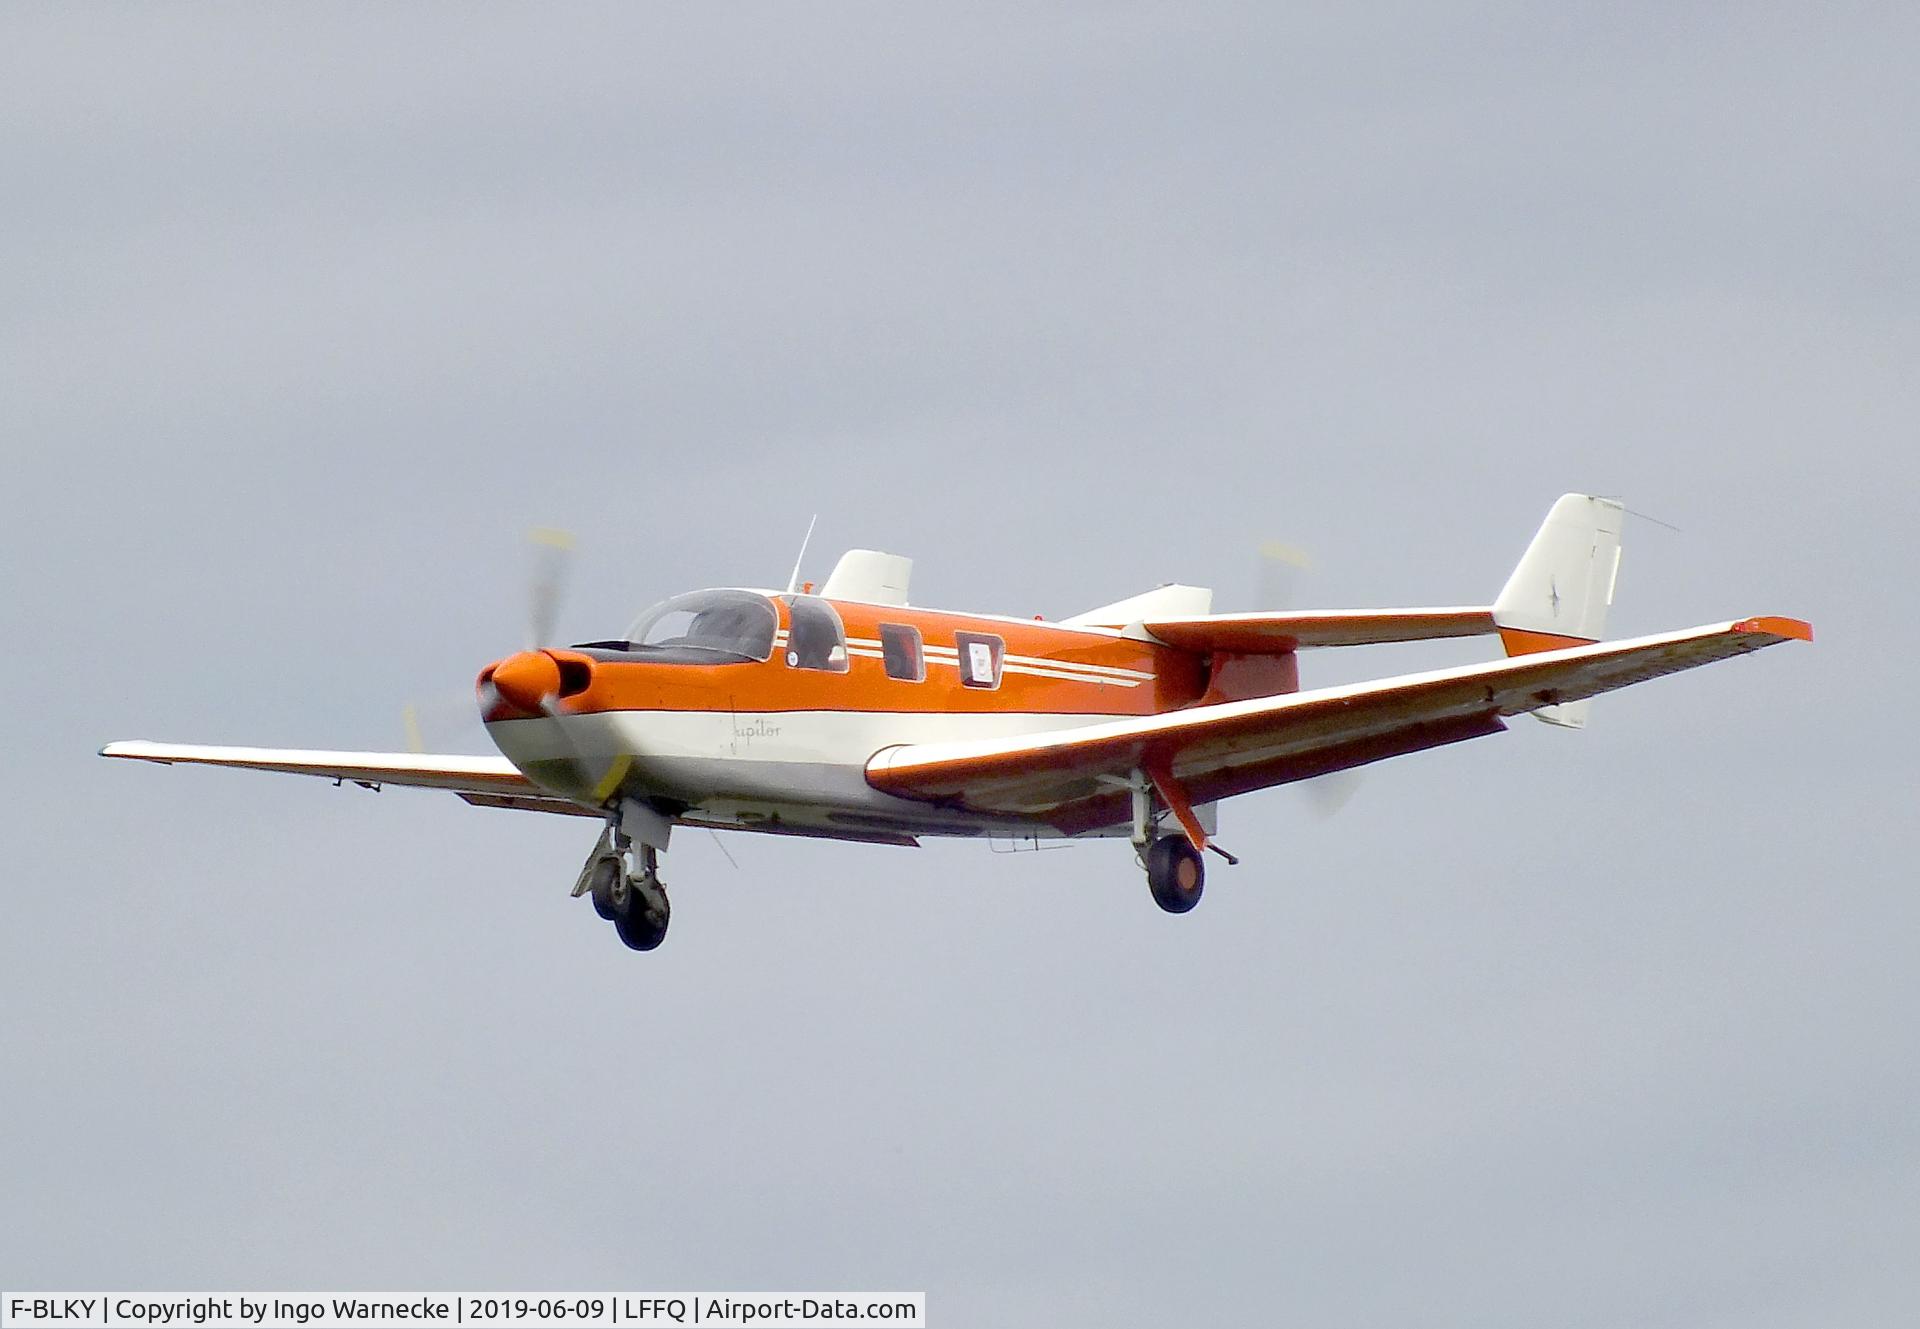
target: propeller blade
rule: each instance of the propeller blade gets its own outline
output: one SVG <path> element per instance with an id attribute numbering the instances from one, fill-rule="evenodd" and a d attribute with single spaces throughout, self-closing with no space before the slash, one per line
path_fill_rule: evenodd
<path id="1" fill-rule="evenodd" d="M 1256 575 L 1256 610 L 1283 610 L 1297 607 L 1300 599 L 1299 592 L 1302 576 L 1313 568 L 1313 560 L 1305 551 L 1282 542 L 1270 540 L 1259 545 Z"/>
<path id="2" fill-rule="evenodd" d="M 552 644 L 576 540 L 570 532 L 552 528 L 536 528 L 528 534 L 532 548 L 532 572 L 529 606 L 529 647 L 535 649 Z"/>
<path id="3" fill-rule="evenodd" d="M 555 722 L 554 728 L 571 754 L 572 763 L 583 785 L 599 790 L 603 781 L 617 782 L 630 760 L 615 752 L 596 759 L 583 747 L 572 730 L 564 721 L 569 717 L 559 708 L 557 696 L 549 696 L 541 700 L 540 710 Z"/>
<path id="4" fill-rule="evenodd" d="M 1350 802 L 1362 783 L 1361 771 L 1354 769 L 1333 772 L 1302 782 L 1301 786 L 1315 814 L 1324 819 L 1330 819 L 1339 813 Z"/>
<path id="5" fill-rule="evenodd" d="M 480 727 L 479 718 L 495 699 L 490 694 L 477 705 L 473 691 L 433 694 L 420 701 L 410 700 L 401 708 L 401 726 L 407 750 L 413 753 L 485 751 L 488 743 Z"/>
<path id="6" fill-rule="evenodd" d="M 1301 548 L 1278 540 L 1267 540 L 1258 546 L 1255 583 L 1255 609 L 1280 611 L 1298 608 L 1301 602 L 1301 588 L 1316 566 L 1314 558 Z M 1362 782 L 1359 770 L 1336 771 L 1296 785 L 1317 817 L 1328 819 L 1338 814 L 1350 801 Z"/>

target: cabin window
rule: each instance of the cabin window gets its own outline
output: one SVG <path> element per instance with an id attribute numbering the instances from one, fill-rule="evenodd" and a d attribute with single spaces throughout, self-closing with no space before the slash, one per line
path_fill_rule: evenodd
<path id="1" fill-rule="evenodd" d="M 921 634 L 917 628 L 907 625 L 881 623 L 878 628 L 885 670 L 891 679 L 920 683 L 926 677 Z"/>
<path id="2" fill-rule="evenodd" d="M 964 686 L 985 689 L 995 689 L 1000 685 L 1004 652 L 1004 642 L 1000 637 L 990 634 L 957 632 L 956 642 L 961 680 Z"/>
<path id="3" fill-rule="evenodd" d="M 837 612 L 827 601 L 812 596 L 794 596 L 789 599 L 789 631 L 786 660 L 789 667 L 834 672 L 846 672 L 849 666 L 843 625 Z"/>

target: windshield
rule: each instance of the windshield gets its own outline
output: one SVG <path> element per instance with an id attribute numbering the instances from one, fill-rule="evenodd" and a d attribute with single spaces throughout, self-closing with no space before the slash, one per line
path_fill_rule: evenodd
<path id="1" fill-rule="evenodd" d="M 628 650 L 695 651 L 742 660 L 764 661 L 770 657 L 777 624 L 777 611 L 766 597 L 751 592 L 730 590 L 706 590 L 674 597 L 645 611 L 627 632 Z"/>

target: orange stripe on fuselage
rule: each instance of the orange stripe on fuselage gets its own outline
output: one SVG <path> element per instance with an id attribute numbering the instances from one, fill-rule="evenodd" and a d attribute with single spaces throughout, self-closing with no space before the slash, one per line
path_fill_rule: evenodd
<path id="1" fill-rule="evenodd" d="M 1202 690 L 1200 658 L 1171 647 L 1033 621 L 1010 621 L 943 612 L 835 601 L 850 643 L 877 641 L 881 623 L 913 626 L 921 633 L 927 678 L 920 683 L 890 678 L 878 651 L 854 646 L 845 673 L 788 667 L 782 648 L 767 662 L 703 665 L 653 662 L 595 661 L 588 691 L 557 702 L 566 713 L 640 710 L 769 712 L 792 711 L 1142 715 L 1159 713 L 1196 701 Z M 957 632 L 998 635 L 1004 642 L 1006 659 L 998 689 L 964 686 L 955 658 Z M 1075 672 L 1076 665 L 1147 675 L 1136 679 L 1082 668 L 1082 677 L 1057 677 Z M 789 628 L 786 603 L 778 600 L 781 632 Z"/>

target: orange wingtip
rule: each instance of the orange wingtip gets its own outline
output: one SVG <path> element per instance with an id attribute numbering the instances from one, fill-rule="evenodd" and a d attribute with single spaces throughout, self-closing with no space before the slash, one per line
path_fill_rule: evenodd
<path id="1" fill-rule="evenodd" d="M 1791 618 L 1774 616 L 1764 616 L 1743 620 L 1735 624 L 1733 630 L 1740 633 L 1763 633 L 1783 638 L 1812 642 L 1813 630 L 1811 623 Z"/>

